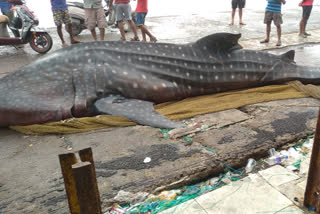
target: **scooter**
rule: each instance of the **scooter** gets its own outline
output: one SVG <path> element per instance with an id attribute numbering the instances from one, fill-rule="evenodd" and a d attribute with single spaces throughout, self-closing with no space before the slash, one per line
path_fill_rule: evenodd
<path id="1" fill-rule="evenodd" d="M 46 30 L 38 27 L 39 21 L 37 17 L 29 9 L 25 4 L 25 0 L 7 0 L 15 7 L 11 10 L 15 11 L 15 16 L 8 25 L 9 28 L 12 32 L 15 37 L 0 37 L 0 46 L 11 45 L 16 47 L 18 45 L 25 44 L 29 43 L 32 49 L 37 52 L 43 54 L 48 52 L 52 48 L 53 42 L 51 37 Z"/>

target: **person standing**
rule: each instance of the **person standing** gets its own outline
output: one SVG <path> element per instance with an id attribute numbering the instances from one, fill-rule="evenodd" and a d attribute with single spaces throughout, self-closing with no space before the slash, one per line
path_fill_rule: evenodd
<path id="1" fill-rule="evenodd" d="M 245 6 L 245 0 L 232 0 L 231 4 L 232 6 L 231 21 L 229 25 L 233 25 L 234 23 L 234 19 L 236 11 L 236 8 L 238 8 L 239 18 L 239 24 L 241 25 L 245 25 L 245 23 L 243 23 L 242 19 L 243 9 Z"/>
<path id="2" fill-rule="evenodd" d="M 114 0 L 115 7 L 116 21 L 118 25 L 118 27 L 120 31 L 121 36 L 121 40 L 126 40 L 124 27 L 123 24 L 123 19 L 125 19 L 129 23 L 134 34 L 134 38 L 131 39 L 131 41 L 139 41 L 139 36 L 138 38 L 137 31 L 135 25 L 135 24 L 132 20 L 130 0 Z M 109 9 L 112 10 L 112 7 L 113 1 L 110 1 L 109 4 Z"/>
<path id="3" fill-rule="evenodd" d="M 311 34 L 306 33 L 306 26 L 312 10 L 313 4 L 313 0 L 302 0 L 299 4 L 302 8 L 302 18 L 300 22 L 299 29 L 299 37 L 304 38 L 308 37 L 306 36 L 311 36 Z"/>
<path id="4" fill-rule="evenodd" d="M 0 0 L 0 10 L 2 14 L 7 16 L 9 19 L 9 24 L 12 19 L 13 17 L 13 12 L 11 10 L 12 5 L 7 1 L 9 0 Z"/>
<path id="5" fill-rule="evenodd" d="M 282 4 L 285 4 L 285 0 L 267 0 L 268 2 L 265 13 L 264 22 L 266 25 L 266 38 L 259 43 L 268 43 L 270 39 L 271 25 L 272 20 L 277 28 L 277 32 L 278 40 L 276 44 L 276 46 L 281 46 L 281 25 L 283 22 L 282 18 L 281 9 Z"/>
<path id="6" fill-rule="evenodd" d="M 102 0 L 84 0 L 84 7 L 85 11 L 86 23 L 87 29 L 89 29 L 94 40 L 96 41 L 97 40 L 96 29 L 95 31 L 96 26 L 98 26 L 100 33 L 100 40 L 102 41 L 104 40 L 105 30 L 106 26 L 107 28 L 107 23 L 105 13 L 102 4 Z"/>
<path id="7" fill-rule="evenodd" d="M 140 28 L 142 35 L 142 39 L 145 43 L 146 41 L 146 36 L 147 34 L 150 39 L 150 42 L 155 42 L 157 41 L 156 37 L 153 36 L 150 32 L 145 25 L 145 18 L 148 12 L 148 0 L 138 0 L 136 10 L 135 9 L 136 15 L 136 25 Z"/>
<path id="8" fill-rule="evenodd" d="M 72 23 L 71 18 L 68 12 L 68 8 L 66 2 L 66 0 L 51 0 L 52 11 L 53 13 L 54 22 L 57 27 L 57 31 L 62 43 L 62 47 L 64 47 L 68 46 L 64 39 L 62 31 L 62 24 L 65 24 L 67 27 L 67 32 L 68 32 L 70 36 L 70 40 L 71 44 L 75 44 L 80 42 L 74 38 L 72 32 Z"/>

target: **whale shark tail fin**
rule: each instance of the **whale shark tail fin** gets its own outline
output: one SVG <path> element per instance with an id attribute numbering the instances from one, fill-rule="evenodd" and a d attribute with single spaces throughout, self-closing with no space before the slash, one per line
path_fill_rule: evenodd
<path id="1" fill-rule="evenodd" d="M 241 36 L 241 34 L 223 33 L 215 33 L 217 34 L 212 34 L 197 40 L 195 44 L 202 50 L 208 50 L 209 52 L 216 53 L 225 53 L 238 49 L 242 49 L 242 47 L 238 42 Z"/>
<path id="2" fill-rule="evenodd" d="M 128 99 L 119 95 L 110 95 L 110 96 L 97 100 L 94 104 L 94 108 L 95 113 L 100 114 L 118 115 L 125 117 L 130 120 L 137 123 L 142 125 L 146 125 L 159 128 L 177 128 L 184 127 L 184 124 L 176 123 L 172 121 L 160 114 L 155 111 L 152 102 L 145 101 L 134 99 Z"/>

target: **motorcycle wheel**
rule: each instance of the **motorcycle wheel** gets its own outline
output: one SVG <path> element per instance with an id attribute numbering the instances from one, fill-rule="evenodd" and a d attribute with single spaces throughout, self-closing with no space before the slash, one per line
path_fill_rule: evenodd
<path id="1" fill-rule="evenodd" d="M 83 30 L 81 26 L 79 25 L 81 24 L 72 23 L 72 35 L 75 36 L 79 35 L 82 31 Z M 65 30 L 68 32 L 67 26 L 65 26 Z"/>
<path id="2" fill-rule="evenodd" d="M 38 32 L 33 35 L 32 36 L 29 42 L 30 45 L 33 50 L 39 53 L 43 54 L 48 52 L 52 48 L 53 42 L 51 37 L 48 33 L 44 32 Z"/>

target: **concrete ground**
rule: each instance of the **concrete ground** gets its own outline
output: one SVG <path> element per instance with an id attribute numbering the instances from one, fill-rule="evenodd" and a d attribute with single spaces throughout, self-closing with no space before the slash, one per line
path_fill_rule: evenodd
<path id="1" fill-rule="evenodd" d="M 163 137 L 159 129 L 141 126 L 113 128 L 78 134 L 63 135 L 29 136 L 4 128 L 0 129 L 0 211 L 5 214 L 10 213 L 55 213 L 60 214 L 69 213 L 57 154 L 80 150 L 87 147 L 92 147 L 96 166 L 99 188 L 104 211 L 116 201 L 114 198 L 120 190 L 135 193 L 141 192 L 156 193 L 164 189 L 169 189 L 197 182 L 215 176 L 224 171 L 223 162 L 235 168 L 245 165 L 248 158 L 253 157 L 257 159 L 267 156 L 268 148 L 279 148 L 306 136 L 314 129 L 320 101 L 312 98 L 302 98 L 262 103 L 222 112 L 202 116 L 210 122 L 216 118 L 220 118 L 216 123 L 227 128 L 221 129 L 213 129 L 195 134 L 192 138 L 192 142 L 186 142 L 184 138 L 174 140 Z M 297 36 L 298 22 L 301 11 L 297 8 L 284 14 L 283 37 L 283 49 L 274 50 L 274 26 L 272 34 L 272 40 L 269 45 L 260 45 L 259 41 L 264 38 L 263 11 L 246 11 L 245 18 L 247 25 L 243 27 L 236 25 L 228 27 L 230 11 L 213 14 L 205 17 L 198 15 L 167 17 L 156 17 L 148 19 L 148 25 L 160 42 L 182 43 L 191 42 L 210 33 L 223 32 L 242 33 L 241 43 L 244 48 L 257 49 L 268 49 L 272 48 L 271 52 L 281 53 L 289 49 L 297 50 L 297 63 L 319 65 L 319 58 L 316 43 L 320 42 L 320 26 L 317 19 L 311 19 L 308 28 L 312 36 L 307 39 L 301 39 Z M 261 200 L 265 197 L 282 199 L 273 207 L 257 207 L 255 212 L 274 211 L 283 211 L 293 204 L 292 197 L 286 198 L 272 185 L 265 181 L 263 174 L 259 173 L 234 184 L 208 194 L 228 193 L 233 188 L 239 188 L 238 192 L 256 189 L 262 193 L 270 192 L 271 196 L 262 194 Z M 40 57 L 27 46 L 21 50 L 10 47 L 0 48 L 0 77 Z M 205 213 L 215 213 L 228 207 L 231 202 L 215 204 L 205 204 L 208 195 L 190 202 Z M 62 48 L 54 29 L 50 30 L 55 42 L 53 51 Z M 106 35 L 107 40 L 119 40 L 119 34 L 110 30 Z M 82 41 L 90 41 L 91 37 L 86 32 L 77 37 Z M 200 116 L 185 121 L 205 121 Z M 315 7 L 313 17 L 319 17 L 319 8 Z M 152 162 L 144 163 L 145 157 L 150 157 Z M 253 200 L 253 195 L 246 195 L 248 201 Z M 234 194 L 229 200 L 242 197 Z M 206 148 L 216 150 L 215 154 Z M 235 208 L 230 206 L 232 214 Z M 223 119 L 230 118 L 230 122 Z M 251 202 L 247 207 L 253 206 Z M 215 196 L 218 201 L 220 196 Z M 241 189 L 244 183 L 245 189 Z M 129 33 L 128 38 L 133 36 Z"/>

